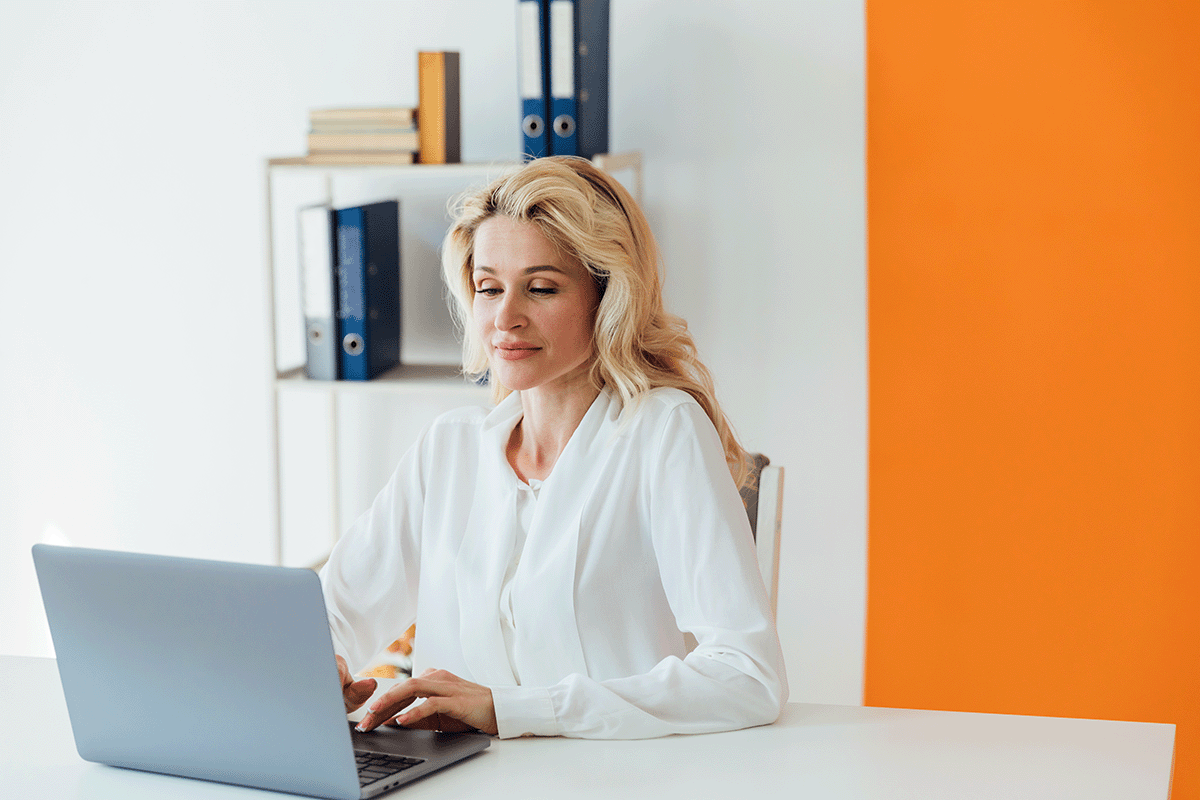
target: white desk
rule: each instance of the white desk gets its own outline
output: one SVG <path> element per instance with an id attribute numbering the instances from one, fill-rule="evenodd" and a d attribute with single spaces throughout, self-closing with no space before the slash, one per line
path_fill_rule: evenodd
<path id="1" fill-rule="evenodd" d="M 847 798 L 976 799 L 1051 798 L 1168 800 L 1176 732 L 1172 725 L 796 704 L 790 704 L 776 725 L 729 733 L 626 742 L 543 739 L 497 740 L 482 754 L 384 797 L 411 800 L 434 797 L 533 800 L 540 798 L 602 798 L 606 800 L 667 800 L 671 798 Z M 76 754 L 55 663 L 50 660 L 0 656 L 0 798 L 39 797 L 136 800 L 144 798 L 270 799 L 286 795 L 124 770 L 83 762 Z"/>

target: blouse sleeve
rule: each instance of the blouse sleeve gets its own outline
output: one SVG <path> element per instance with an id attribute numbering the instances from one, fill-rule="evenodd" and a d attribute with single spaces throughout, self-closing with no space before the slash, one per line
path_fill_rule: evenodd
<path id="1" fill-rule="evenodd" d="M 352 672 L 360 670 L 415 620 L 419 582 L 421 521 L 424 493 L 424 477 L 421 459 L 427 430 L 403 457 L 386 485 L 373 502 L 336 544 L 320 574 L 335 653 L 345 658 Z"/>
<path id="2" fill-rule="evenodd" d="M 716 430 L 700 406 L 683 402 L 668 413 L 657 449 L 651 448 L 650 513 L 652 539 L 665 592 L 680 629 L 692 633 L 699 645 L 684 658 L 666 657 L 645 674 L 599 681 L 574 673 L 551 687 L 492 687 L 501 738 L 531 734 L 592 738 L 635 739 L 682 733 L 714 732 L 767 724 L 777 719 L 787 698 L 787 685 L 781 649 L 757 562 L 746 512 L 730 476 Z"/>

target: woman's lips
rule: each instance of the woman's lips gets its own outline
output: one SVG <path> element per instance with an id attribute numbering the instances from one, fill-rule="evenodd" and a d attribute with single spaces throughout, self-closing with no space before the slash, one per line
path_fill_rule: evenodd
<path id="1" fill-rule="evenodd" d="M 525 345 L 499 345 L 495 347 L 496 354 L 502 359 L 512 361 L 521 360 L 532 356 L 539 352 L 541 348 L 530 345 Z"/>

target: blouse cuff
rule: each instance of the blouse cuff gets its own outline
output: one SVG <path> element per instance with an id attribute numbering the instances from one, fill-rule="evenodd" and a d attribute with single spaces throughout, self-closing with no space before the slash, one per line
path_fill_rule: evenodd
<path id="1" fill-rule="evenodd" d="M 548 688 L 514 686 L 492 686 L 491 688 L 499 738 L 512 738 L 529 735 L 540 736 L 554 736 L 560 733 L 558 724 Z"/>

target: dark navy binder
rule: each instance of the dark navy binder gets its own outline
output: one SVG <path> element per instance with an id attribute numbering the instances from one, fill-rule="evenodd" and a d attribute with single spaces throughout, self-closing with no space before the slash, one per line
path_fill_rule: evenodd
<path id="1" fill-rule="evenodd" d="M 526 160 L 550 155 L 548 124 L 549 106 L 549 43 L 547 21 L 547 0 L 518 0 L 518 28 L 519 90 L 521 101 L 522 154 Z"/>
<path id="2" fill-rule="evenodd" d="M 551 119 L 550 153 L 554 155 L 577 155 L 589 158 L 608 151 L 609 59 L 609 0 L 549 0 Z"/>
<path id="3" fill-rule="evenodd" d="M 400 329 L 399 203 L 391 200 L 362 206 L 336 210 L 338 309 L 339 357 L 339 378 L 346 380 L 369 380 L 399 363 Z"/>

